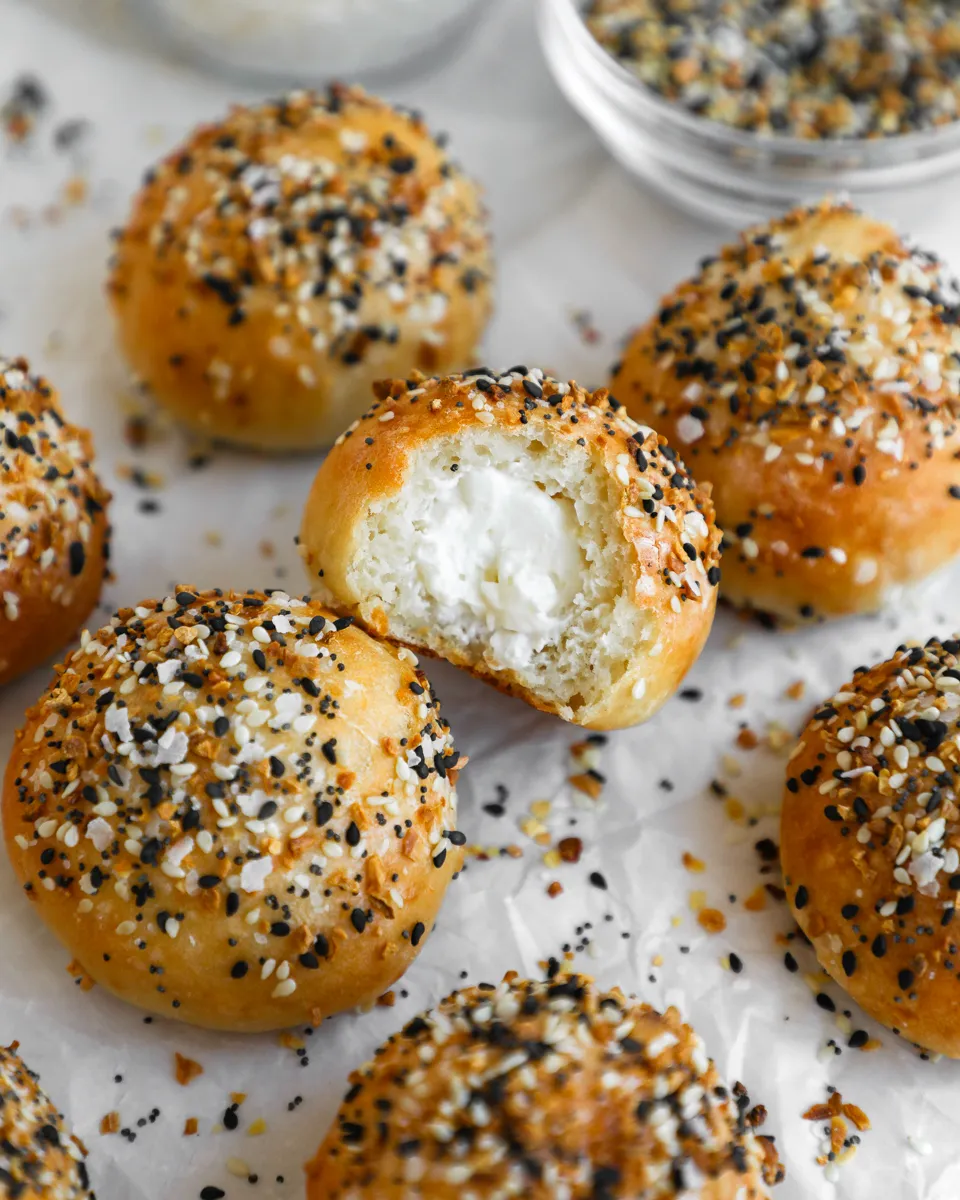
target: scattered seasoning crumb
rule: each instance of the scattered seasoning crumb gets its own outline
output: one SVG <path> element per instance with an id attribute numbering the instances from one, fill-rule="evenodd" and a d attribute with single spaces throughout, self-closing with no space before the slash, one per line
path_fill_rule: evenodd
<path id="1" fill-rule="evenodd" d="M 82 176 L 77 175 L 69 178 L 64 185 L 62 194 L 64 202 L 69 205 L 74 206 L 81 204 L 88 198 L 89 186 L 87 180 Z"/>
<path id="2" fill-rule="evenodd" d="M 131 414 L 125 419 L 123 433 L 125 442 L 131 449 L 141 449 L 148 445 L 151 440 L 152 432 L 150 421 L 145 414 Z"/>
<path id="3" fill-rule="evenodd" d="M 721 760 L 721 764 L 725 773 L 732 778 L 738 778 L 742 773 L 742 767 L 738 759 L 730 755 L 724 755 Z"/>
<path id="4" fill-rule="evenodd" d="M 164 476 L 157 472 L 149 472 L 135 466 L 121 463 L 116 466 L 116 475 L 120 479 L 144 490 L 158 490 L 163 488 L 165 484 Z"/>
<path id="5" fill-rule="evenodd" d="M 746 910 L 752 912 L 758 912 L 763 911 L 766 907 L 767 898 L 768 894 L 766 886 L 761 884 L 757 886 L 751 894 L 744 900 L 743 905 Z"/>
<path id="6" fill-rule="evenodd" d="M 785 697 L 794 700 L 802 699 L 805 693 L 806 686 L 805 681 L 801 679 L 794 682 L 785 689 Z"/>
<path id="7" fill-rule="evenodd" d="M 701 909 L 697 915 L 698 924 L 709 934 L 713 935 L 725 931 L 727 922 L 724 914 L 716 909 L 707 907 Z"/>
<path id="8" fill-rule="evenodd" d="M 569 783 L 577 790 L 594 800 L 598 799 L 601 795 L 604 779 L 595 770 L 569 777 Z"/>
<path id="9" fill-rule="evenodd" d="M 188 1117 L 184 1122 L 183 1136 L 194 1136 L 198 1134 L 199 1128 L 198 1119 L 195 1117 Z"/>
<path id="10" fill-rule="evenodd" d="M 750 750 L 756 748 L 759 744 L 759 738 L 755 732 L 748 727 L 744 727 L 739 732 L 736 739 L 736 743 L 741 749 Z"/>
<path id="11" fill-rule="evenodd" d="M 580 861 L 583 846 L 582 841 L 579 837 L 567 837 L 560 840 L 557 847 L 560 859 L 564 862 L 574 864 Z"/>
<path id="12" fill-rule="evenodd" d="M 546 889 L 546 894 L 551 898 L 555 898 L 563 893 L 563 885 L 558 881 L 552 881 Z"/>
<path id="13" fill-rule="evenodd" d="M 391 1008 L 395 1006 L 396 1002 L 396 995 L 395 991 L 391 989 L 384 993 L 377 999 L 376 1003 L 378 1007 L 387 1008 Z"/>
<path id="14" fill-rule="evenodd" d="M 89 991 L 96 986 L 95 981 L 91 978 L 82 965 L 77 960 L 73 960 L 66 966 L 67 973 L 71 975 L 82 991 Z"/>
<path id="15" fill-rule="evenodd" d="M 828 1182 L 835 1182 L 838 1176 L 837 1168 L 848 1163 L 855 1153 L 861 1141 L 859 1134 L 871 1128 L 870 1120 L 862 1109 L 856 1105 L 844 1102 L 839 1091 L 828 1086 L 829 1097 L 826 1102 L 812 1105 L 802 1115 L 804 1120 L 815 1122 L 825 1122 L 821 1152 L 815 1161 L 824 1168 Z M 849 1134 L 848 1121 L 853 1124 L 858 1133 Z"/>
<path id="16" fill-rule="evenodd" d="M 204 1069 L 199 1063 L 176 1052 L 175 1057 L 175 1079 L 182 1086 L 187 1086 L 196 1078 L 204 1073 Z"/>
<path id="17" fill-rule="evenodd" d="M 115 1111 L 111 1111 L 102 1118 L 99 1127 L 100 1134 L 105 1136 L 114 1134 L 119 1131 L 121 1124 L 121 1120 L 119 1112 Z"/>
<path id="18" fill-rule="evenodd" d="M 682 856 L 682 864 L 690 873 L 702 873 L 705 869 L 705 863 L 700 859 L 689 852 L 684 852 Z"/>
<path id="19" fill-rule="evenodd" d="M 730 708 L 737 709 L 742 708 L 746 702 L 746 695 L 743 693 L 738 693 L 731 696 L 728 701 L 728 705 Z"/>
<path id="20" fill-rule="evenodd" d="M 53 141 L 55 149 L 61 152 L 74 150 L 83 140 L 90 131 L 90 122 L 82 118 L 75 118 L 61 122 L 55 129 L 53 135 Z"/>
<path id="21" fill-rule="evenodd" d="M 587 345 L 597 344 L 601 339 L 600 331 L 595 326 L 592 313 L 587 309 L 573 311 L 571 315 L 572 322 L 579 335 L 582 342 Z"/>
<path id="22" fill-rule="evenodd" d="M 32 75 L 22 75 L 15 80 L 9 96 L 0 110 L 0 123 L 7 137 L 13 142 L 26 142 L 34 131 L 37 117 L 47 108 L 49 101 L 46 89 L 42 83 Z"/>
<path id="23" fill-rule="evenodd" d="M 795 734 L 778 722 L 774 721 L 768 724 L 766 735 L 766 743 L 769 749 L 776 753 L 780 753 L 792 747 L 796 741 Z"/>

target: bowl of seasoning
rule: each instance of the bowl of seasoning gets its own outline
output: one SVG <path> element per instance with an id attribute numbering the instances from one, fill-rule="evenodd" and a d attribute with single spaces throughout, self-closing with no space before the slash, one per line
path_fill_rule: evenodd
<path id="1" fill-rule="evenodd" d="M 332 78 L 365 81 L 411 74 L 434 63 L 473 27 L 495 0 L 133 0 L 152 28 L 194 60 L 234 75 L 279 85 L 308 85 L 328 83 Z"/>
<path id="2" fill-rule="evenodd" d="M 907 220 L 953 199 L 960 171 L 960 6 L 952 0 L 540 0 L 540 35 L 546 58 L 561 90 L 625 167 L 674 203 L 715 222 L 737 226 L 840 191 L 885 219 Z"/>

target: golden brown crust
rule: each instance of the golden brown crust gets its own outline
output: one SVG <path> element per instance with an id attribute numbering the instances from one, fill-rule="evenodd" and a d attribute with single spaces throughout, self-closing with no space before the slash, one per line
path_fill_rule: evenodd
<path id="1" fill-rule="evenodd" d="M 29 1070 L 17 1053 L 18 1044 L 0 1048 L 0 1196 L 15 1200 L 91 1200 L 87 1172 L 80 1146 L 69 1134 L 59 1113 L 40 1088 L 38 1077 Z"/>
<path id="2" fill-rule="evenodd" d="M 907 247 L 889 227 L 860 215 L 846 205 L 825 203 L 747 232 L 665 299 L 657 316 L 635 335 L 610 385 L 636 418 L 656 424 L 682 452 L 696 478 L 713 483 L 718 519 L 724 531 L 723 594 L 732 601 L 794 621 L 877 609 L 891 589 L 923 577 L 960 552 L 960 401 L 960 334 L 957 324 L 960 302 L 955 285 L 935 257 Z"/>
<path id="3" fill-rule="evenodd" d="M 150 174 L 120 235 L 109 284 L 121 345 L 133 369 L 182 422 L 203 434 L 263 449 L 302 450 L 330 443 L 364 405 L 372 381 L 387 374 L 467 366 L 489 316 L 492 266 L 484 216 L 475 186 L 452 164 L 418 115 L 397 110 L 355 88 L 336 87 L 323 94 L 298 92 L 254 109 L 235 108 L 224 121 L 201 127 Z"/>
<path id="4" fill-rule="evenodd" d="M 4 787 L 3 814 L 8 851 L 29 898 L 90 976 L 132 1004 L 195 1024 L 241 1032 L 283 1027 L 372 1002 L 403 973 L 432 927 L 447 884 L 460 865 L 462 836 L 455 832 L 457 755 L 428 685 L 410 654 L 373 640 L 317 604 L 275 594 L 180 591 L 174 597 L 125 610 L 70 657 L 17 736 Z"/>
<path id="5" fill-rule="evenodd" d="M 0 358 L 0 685 L 41 664 L 69 642 L 97 604 L 106 568 L 109 548 L 106 509 L 110 497 L 92 468 L 93 449 L 89 433 L 66 422 L 56 392 L 43 377 L 31 375 L 27 361 Z"/>
<path id="6" fill-rule="evenodd" d="M 960 887 L 960 817 L 956 789 L 960 708 L 960 641 L 930 642 L 923 648 L 900 648 L 890 660 L 859 674 L 813 715 L 790 762 L 782 816 L 781 853 L 787 894 L 799 925 L 812 942 L 822 965 L 872 1017 L 927 1049 L 960 1058 L 956 1007 L 960 976 L 960 923 L 954 916 Z"/>
<path id="7" fill-rule="evenodd" d="M 372 501 L 387 499 L 403 487 L 415 451 L 433 438 L 456 437 L 469 430 L 492 427 L 521 439 L 533 427 L 568 454 L 584 454 L 601 467 L 618 491 L 616 518 L 632 554 L 622 593 L 648 614 L 656 635 L 637 649 L 635 660 L 599 703 L 567 709 L 522 684 L 511 669 L 495 670 L 453 652 L 443 655 L 508 694 L 517 695 L 536 707 L 594 729 L 618 728 L 645 720 L 661 707 L 699 655 L 711 627 L 716 602 L 719 538 L 709 492 L 694 485 L 674 451 L 652 430 L 638 426 L 601 390 L 591 394 L 573 382 L 561 383 L 536 370 L 499 374 L 481 369 L 464 376 L 383 381 L 375 387 L 376 402 L 337 442 L 318 472 L 305 509 L 300 538 L 301 553 L 314 586 L 376 634 L 395 638 L 388 611 L 374 601 L 359 595 L 351 580 L 351 565 L 362 552 L 362 523 Z M 414 644 L 419 653 L 435 653 L 426 640 Z"/>
<path id="8" fill-rule="evenodd" d="M 616 990 L 601 993 L 587 977 L 573 976 L 540 982 L 520 981 L 511 973 L 500 986 L 482 985 L 451 994 L 434 1010 L 414 1019 L 355 1074 L 334 1125 L 308 1169 L 307 1200 L 458 1200 L 466 1188 L 476 1198 L 516 1195 L 542 1200 L 561 1194 L 573 1200 L 643 1200 L 696 1195 L 706 1200 L 761 1200 L 783 1175 L 771 1143 L 751 1132 L 762 1120 L 762 1109 L 752 1109 L 742 1084 L 727 1092 L 699 1039 L 672 1008 L 663 1015 Z"/>

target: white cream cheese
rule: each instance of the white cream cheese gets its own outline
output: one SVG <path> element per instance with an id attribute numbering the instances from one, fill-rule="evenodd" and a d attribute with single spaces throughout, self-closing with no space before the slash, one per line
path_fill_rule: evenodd
<path id="1" fill-rule="evenodd" d="M 413 570 L 442 622 L 473 628 L 488 641 L 495 656 L 505 666 L 519 666 L 560 633 L 566 612 L 580 588 L 583 562 L 579 541 L 579 527 L 571 500 L 551 497 L 534 482 L 502 468 L 461 463 L 459 471 L 444 470 L 440 479 L 432 475 L 429 492 L 414 487 L 401 492 L 394 518 L 411 527 L 409 542 Z"/>

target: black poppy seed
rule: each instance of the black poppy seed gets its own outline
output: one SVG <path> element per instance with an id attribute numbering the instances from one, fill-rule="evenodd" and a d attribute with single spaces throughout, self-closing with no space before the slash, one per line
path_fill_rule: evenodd
<path id="1" fill-rule="evenodd" d="M 80 575 L 84 569 L 86 558 L 85 550 L 83 545 L 80 541 L 75 541 L 70 544 L 69 551 L 69 562 L 71 575 L 75 577 Z"/>

